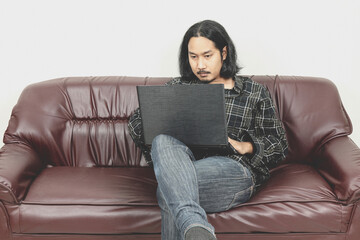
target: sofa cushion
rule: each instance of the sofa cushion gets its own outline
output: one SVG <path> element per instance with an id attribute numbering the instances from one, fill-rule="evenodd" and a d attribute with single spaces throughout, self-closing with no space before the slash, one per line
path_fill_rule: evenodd
<path id="1" fill-rule="evenodd" d="M 66 233 L 123 234 L 136 232 L 141 233 L 159 233 L 161 223 L 160 210 L 157 205 L 156 196 L 156 183 L 152 169 L 148 168 L 92 168 L 52 167 L 44 170 L 32 185 L 24 202 L 20 205 L 7 206 L 11 217 L 12 231 L 19 233 Z M 299 164 L 287 164 L 278 167 L 272 173 L 272 177 L 250 201 L 226 212 L 209 214 L 209 220 L 219 233 L 241 233 L 264 232 L 280 233 L 295 232 L 316 232 L 320 233 L 335 232 L 345 232 L 351 213 L 351 206 L 344 206 L 337 201 L 328 184 L 311 166 Z"/>
<path id="2" fill-rule="evenodd" d="M 313 160 L 312 155 L 330 140 L 340 136 L 345 136 L 351 134 L 352 130 L 352 126 L 351 121 L 344 108 L 338 91 L 334 83 L 323 78 L 292 76 L 253 76 L 253 80 L 265 85 L 269 89 L 271 96 L 274 101 L 279 117 L 283 123 L 285 128 L 289 147 L 289 152 L 286 161 L 291 162 L 303 162 Z"/>
<path id="3" fill-rule="evenodd" d="M 157 84 L 162 84 L 171 78 L 124 77 L 118 76 L 111 77 L 74 77 L 49 80 L 29 85 L 22 93 L 13 111 L 4 139 L 4 143 L 23 143 L 32 147 L 42 159 L 46 160 L 48 164 L 56 166 L 75 166 L 82 167 L 105 166 L 146 166 L 146 162 L 141 156 L 140 150 L 136 148 L 127 130 L 127 122 L 129 117 L 138 106 L 136 85 Z"/>
<path id="4" fill-rule="evenodd" d="M 271 178 L 250 201 L 226 212 L 222 213 L 210 214 L 209 219 L 220 232 L 235 233 L 252 233 L 257 232 L 280 233 L 292 232 L 303 233 L 318 233 L 345 232 L 351 215 L 352 206 L 345 206 L 337 200 L 329 185 L 312 166 L 301 164 L 284 164 L 273 170 Z"/>
<path id="5" fill-rule="evenodd" d="M 44 170 L 34 181 L 24 202 L 25 203 L 55 205 L 73 204 L 96 205 L 144 205 L 157 206 L 157 201 L 154 197 L 156 193 L 157 183 L 154 176 L 153 170 L 149 168 L 98 168 L 68 167 L 52 167 Z"/>
<path id="6" fill-rule="evenodd" d="M 44 170 L 32 185 L 26 198 L 19 208 L 18 229 L 18 233 L 91 233 L 95 234 L 108 233 L 156 232 L 160 232 L 160 224 L 161 220 L 160 213 L 155 196 L 157 185 L 151 168 L 99 168 L 53 167 Z"/>
<path id="7" fill-rule="evenodd" d="M 128 118 L 138 106 L 136 85 L 156 85 L 166 83 L 170 78 L 127 77 L 114 76 L 110 77 L 73 77 L 56 79 L 33 84 L 24 89 L 18 102 L 13 110 L 9 125 L 4 137 L 4 143 L 23 143 L 32 147 L 41 158 L 56 166 L 78 166 L 82 167 L 103 166 L 146 166 L 146 162 L 128 134 L 127 127 Z M 336 137 L 348 135 L 352 132 L 351 122 L 342 105 L 340 97 L 335 85 L 328 80 L 320 78 L 279 76 L 251 76 L 252 79 L 264 85 L 269 89 L 280 118 L 283 122 L 285 127 L 289 144 L 289 154 L 286 160 L 298 162 L 311 161 L 313 153 L 330 140 Z"/>

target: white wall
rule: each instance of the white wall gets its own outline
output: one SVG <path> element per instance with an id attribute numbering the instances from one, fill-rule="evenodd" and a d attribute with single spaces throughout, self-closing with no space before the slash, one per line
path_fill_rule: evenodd
<path id="1" fill-rule="evenodd" d="M 354 131 L 352 138 L 360 146 L 360 112 L 357 105 L 360 103 L 359 80 L 356 70 L 360 67 L 360 1 L 356 0 L 222 0 L 215 1 L 209 0 L 162 1 L 156 0 L 129 1 L 113 0 L 51 0 L 13 1 L 0 0 L 0 136 L 5 131 L 12 109 L 23 88 L 31 83 L 49 79 L 68 76 L 111 75 L 154 76 L 178 76 L 177 60 L 178 48 L 183 35 L 190 25 L 205 18 L 219 21 L 227 29 L 237 48 L 244 74 L 269 74 L 315 76 L 329 78 L 338 86 L 344 105 L 353 121 Z"/>

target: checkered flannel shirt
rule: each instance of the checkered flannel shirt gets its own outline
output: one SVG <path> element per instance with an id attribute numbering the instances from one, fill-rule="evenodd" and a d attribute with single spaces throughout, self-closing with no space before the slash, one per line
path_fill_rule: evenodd
<path id="1" fill-rule="evenodd" d="M 242 163 L 251 171 L 257 187 L 262 183 L 269 178 L 270 174 L 269 170 L 278 164 L 286 156 L 288 147 L 284 129 L 282 123 L 278 118 L 272 100 L 268 91 L 264 86 L 246 77 L 236 76 L 234 89 L 225 89 L 225 101 L 228 136 L 234 140 L 252 142 L 254 149 L 253 154 L 240 155 L 233 147 L 231 152 L 222 154 Z M 144 140 L 142 132 L 141 117 L 140 112 L 138 107 L 130 118 L 128 126 L 131 136 L 136 144 L 141 150 L 148 164 L 151 165 L 151 158 L 150 153 L 151 149 L 144 144 Z M 178 84 L 204 84 L 198 80 L 186 81 L 179 78 L 175 78 L 165 84 L 169 85 Z M 220 154 L 205 152 L 198 152 L 194 154 L 198 160 L 199 159 L 213 155 L 218 155 Z"/>

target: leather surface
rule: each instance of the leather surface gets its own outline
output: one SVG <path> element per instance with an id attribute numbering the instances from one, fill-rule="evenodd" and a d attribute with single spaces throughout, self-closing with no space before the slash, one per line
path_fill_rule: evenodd
<path id="1" fill-rule="evenodd" d="M 97 206 L 93 205 L 33 205 L 23 204 L 18 207 L 21 208 L 17 211 L 21 216 L 10 215 L 13 223 L 18 224 L 19 228 L 12 228 L 13 232 L 20 233 L 27 233 L 76 234 L 121 234 L 144 233 L 159 233 L 161 221 L 160 210 L 158 207 L 137 205 L 137 207 L 118 205 L 101 205 Z"/>
<path id="2" fill-rule="evenodd" d="M 143 166 L 147 164 L 141 157 L 141 152 L 137 149 L 128 133 L 127 122 L 129 117 L 138 106 L 136 90 L 136 85 L 155 84 L 166 82 L 170 78 L 159 78 L 155 79 L 130 77 L 73 77 L 46 81 L 28 86 L 21 95 L 17 104 L 14 108 L 9 125 L 4 137 L 4 143 L 10 143 L 19 142 L 33 147 L 41 159 L 45 159 L 49 164 L 59 166 L 79 166 L 83 167 L 102 166 Z"/>
<path id="3" fill-rule="evenodd" d="M 3 239 L 6 240 L 46 240 L 50 239 L 63 240 L 132 240 L 136 239 L 145 240 L 161 240 L 160 234 L 135 234 L 131 235 L 127 234 L 123 235 L 83 235 L 75 234 L 77 235 L 61 234 L 56 234 L 55 236 L 50 234 L 14 234 L 12 239 Z"/>
<path id="4" fill-rule="evenodd" d="M 0 235 L 1 239 L 10 239 L 11 235 L 11 231 L 9 222 L 9 218 L 6 210 L 1 201 L 0 203 Z"/>
<path id="5" fill-rule="evenodd" d="M 5 240 L 26 239 L 160 239 L 160 210 L 156 203 L 156 182 L 151 168 L 147 167 L 140 150 L 136 148 L 127 130 L 128 118 L 137 107 L 136 85 L 163 84 L 171 78 L 111 77 L 73 77 L 50 80 L 31 85 L 24 90 L 13 110 L 4 139 L 5 145 L 0 153 L 0 201 L 0 221 L 7 219 L 0 227 L 0 237 Z M 251 76 L 254 80 L 263 84 L 269 89 L 280 118 L 284 123 L 289 143 L 289 156 L 280 166 L 272 170 L 270 179 L 250 201 L 226 212 L 207 215 L 216 229 L 219 239 L 329 239 L 344 239 L 354 240 L 360 238 L 360 216 L 358 208 L 360 160 L 359 148 L 347 137 L 352 131 L 352 125 L 343 107 L 335 85 L 326 79 L 306 77 L 266 76 Z"/>
<path id="6" fill-rule="evenodd" d="M 289 153 L 286 161 L 312 161 L 312 155 L 316 152 L 328 141 L 336 137 L 349 135 L 352 131 L 352 126 L 351 121 L 343 107 L 337 88 L 331 81 L 323 78 L 288 76 L 278 76 L 274 77 L 254 76 L 252 79 L 265 85 L 269 90 L 278 111 L 279 117 L 282 121 L 284 125 L 289 145 Z"/>
<path id="7" fill-rule="evenodd" d="M 351 223 L 349 226 L 347 237 L 347 240 L 356 240 L 360 238 L 359 228 L 360 224 L 360 209 L 358 203 L 356 206 L 355 204 L 352 213 L 351 220 L 350 218 Z"/>
<path id="8" fill-rule="evenodd" d="M 67 204 L 74 205 L 78 204 L 87 205 L 140 205 L 157 206 L 156 196 L 157 183 L 152 169 L 148 168 L 95 168 L 73 167 L 52 167 L 44 170 L 36 179 L 32 184 L 26 198 L 22 204 L 41 204 L 62 205 Z"/>
<path id="9" fill-rule="evenodd" d="M 33 180 L 41 171 L 44 167 L 44 163 L 39 159 L 35 151 L 26 145 L 20 144 L 15 143 L 15 144 L 4 145 L 0 151 L 0 199 L 6 202 L 19 203 L 25 196 L 29 186 Z"/>
<path id="10" fill-rule="evenodd" d="M 148 168 L 97 168 L 53 167 L 43 171 L 32 185 L 26 198 L 20 206 L 9 206 L 8 210 L 11 216 L 13 231 L 17 233 L 63 233 L 124 234 L 134 232 L 156 233 L 160 231 L 160 211 L 156 202 L 156 183 L 152 170 Z M 273 233 L 304 232 L 312 233 L 345 232 L 351 215 L 352 207 L 344 206 L 338 202 L 329 185 L 311 166 L 300 164 L 286 164 L 275 169 L 269 182 L 248 202 L 228 211 L 209 215 L 209 220 L 216 228 L 218 232 L 233 233 L 269 232 Z"/>
<path id="11" fill-rule="evenodd" d="M 330 183 L 337 198 L 347 203 L 358 201 L 360 196 L 360 150 L 350 138 L 346 137 L 341 137 L 335 139 L 324 146 L 317 158 L 316 167 L 319 171 L 326 179 Z"/>
<path id="12" fill-rule="evenodd" d="M 5 143 L 21 142 L 33 147 L 42 159 L 46 159 L 49 164 L 60 166 L 143 166 L 147 164 L 141 158 L 141 154 L 132 141 L 127 131 L 127 122 L 130 115 L 138 106 L 136 90 L 136 85 L 157 84 L 162 84 L 171 78 L 102 77 L 74 77 L 47 81 L 31 85 L 25 89 L 13 111 L 4 139 Z M 252 76 L 254 80 L 264 84 L 269 90 L 285 127 L 289 144 L 289 156 L 286 161 L 311 161 L 311 155 L 332 138 L 350 134 L 352 130 L 352 125 L 343 107 L 337 90 L 334 84 L 326 79 L 306 77 L 262 76 Z"/>
<path id="13" fill-rule="evenodd" d="M 289 232 L 316 232 L 320 233 L 329 232 L 344 232 L 347 228 L 347 224 L 351 214 L 352 207 L 345 207 L 338 203 L 329 186 L 311 166 L 294 164 L 288 164 L 277 168 L 273 171 L 270 179 L 256 195 L 248 202 L 226 212 L 209 215 L 209 220 L 214 224 L 216 229 L 220 232 L 239 232 L 243 233 L 262 232 L 280 233 Z"/>
<path id="14" fill-rule="evenodd" d="M 250 234 L 217 234 L 217 239 L 220 240 L 278 240 L 336 240 L 347 240 L 347 234 L 336 234 L 332 233 L 326 234 L 314 234 L 300 233 L 278 234 L 271 234 L 254 233 Z M 161 240 L 160 234 L 154 235 L 156 234 L 118 235 L 60 235 L 56 235 L 56 240 L 130 240 L 134 239 L 147 240 Z M 53 235 L 41 235 L 37 234 L 31 235 L 25 235 L 14 234 L 12 240 L 40 240 L 55 239 Z"/>

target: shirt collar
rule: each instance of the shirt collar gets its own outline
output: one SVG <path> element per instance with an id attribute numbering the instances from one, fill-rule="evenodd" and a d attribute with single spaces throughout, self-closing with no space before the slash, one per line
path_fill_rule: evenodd
<path id="1" fill-rule="evenodd" d="M 234 79 L 235 82 L 234 87 L 231 91 L 233 94 L 230 94 L 236 96 L 240 95 L 243 89 L 244 80 L 243 79 L 241 76 L 235 76 Z M 202 84 L 204 83 L 197 79 L 193 79 L 188 82 L 194 84 Z"/>
<path id="2" fill-rule="evenodd" d="M 238 95 L 240 95 L 243 89 L 243 81 L 242 77 L 238 76 L 235 76 L 235 83 L 234 88 L 233 88 Z"/>

